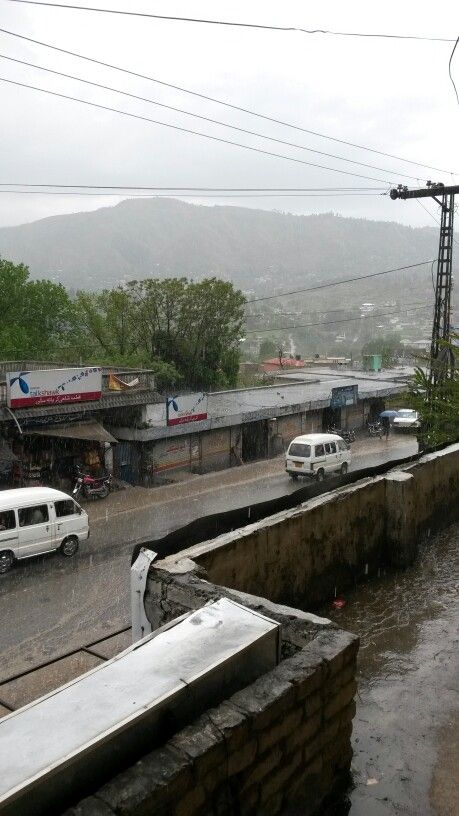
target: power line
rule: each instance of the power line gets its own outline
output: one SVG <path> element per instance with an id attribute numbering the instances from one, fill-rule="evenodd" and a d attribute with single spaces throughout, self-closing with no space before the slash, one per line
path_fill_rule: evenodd
<path id="1" fill-rule="evenodd" d="M 372 153 L 427 169 L 449 174 L 453 171 L 445 170 L 362 145 L 334 137 L 281 120 L 198 92 L 146 75 L 66 49 L 2 28 L 0 28 L 0 32 L 55 51 L 142 79 L 158 84 L 243 113 L 302 132 Z"/>
<path id="2" fill-rule="evenodd" d="M 451 72 L 451 66 L 453 57 L 457 46 L 459 41 L 459 37 L 458 37 L 454 45 L 452 52 L 450 56 L 448 68 L 449 72 L 449 76 L 453 86 L 458 104 L 459 104 L 459 97 L 457 89 L 453 78 Z"/>
<path id="3" fill-rule="evenodd" d="M 430 211 L 419 199 L 414 199 L 424 210 L 435 222 L 436 224 L 440 226 L 440 222 Z"/>
<path id="4" fill-rule="evenodd" d="M 431 263 L 433 262 L 429 260 L 396 268 L 374 273 L 367 274 L 367 275 L 338 280 L 314 286 L 277 294 L 270 295 L 257 298 L 246 301 L 247 304 L 264 301 L 281 297 L 289 296 L 301 293 L 319 290 L 343 284 L 367 279 L 385 275 L 390 273 L 402 271 Z"/>
<path id="5" fill-rule="evenodd" d="M 254 313 L 246 315 L 246 319 L 261 318 L 265 320 L 268 318 L 280 316 L 289 316 L 297 318 L 309 315 L 314 312 L 327 315 L 335 313 L 340 313 L 344 311 L 349 311 L 352 309 L 358 309 L 358 306 L 343 306 L 338 309 L 323 309 L 319 308 L 313 309 L 308 312 L 297 313 L 293 312 L 287 312 L 263 313 Z M 425 301 L 415 301 L 415 302 L 399 304 L 399 308 L 404 309 L 419 305 Z"/>
<path id="6" fill-rule="evenodd" d="M 432 308 L 432 304 L 420 307 L 381 313 L 372 313 L 368 315 L 364 315 L 357 317 L 338 320 L 311 323 L 262 329 L 255 329 L 246 331 L 245 334 L 257 334 L 303 328 L 309 327 L 339 324 L 361 320 L 371 319 L 400 314 L 404 314 L 408 311 L 419 311 L 425 309 Z"/>
<path id="7" fill-rule="evenodd" d="M 425 211 L 433 220 L 438 226 L 441 226 L 441 223 L 420 200 L 421 199 L 415 198 L 417 199 L 414 199 Z M 453 242 L 459 246 L 458 240 L 454 237 L 454 233 L 452 237 Z"/>
<path id="8" fill-rule="evenodd" d="M 418 178 L 410 175 L 351 159 L 284 140 L 234 125 L 157 101 L 109 86 L 59 71 L 41 66 L 37 64 L 2 54 L 0 54 L 0 58 L 71 80 L 112 92 L 188 116 L 242 133 L 271 141 L 283 145 L 299 149 L 330 158 L 375 170 L 418 181 Z"/>
<path id="9" fill-rule="evenodd" d="M 0 81 L 13 85 L 29 89 L 96 108 L 160 126 L 166 127 L 173 130 L 199 136 L 213 141 L 231 145 L 265 155 L 304 165 L 351 176 L 379 182 L 390 185 L 392 183 L 386 180 L 371 177 L 353 172 L 321 165 L 281 154 L 279 154 L 259 148 L 186 128 L 185 127 L 159 121 L 154 119 L 90 101 L 42 88 L 29 84 L 0 77 Z"/>
<path id="10" fill-rule="evenodd" d="M 236 193 L 232 194 L 224 193 L 218 194 L 196 193 L 179 193 L 175 194 L 181 198 L 209 198 L 213 199 L 228 198 L 276 198 L 280 197 L 290 198 L 294 197 L 305 198 L 316 198 L 373 196 L 380 195 L 375 193 L 317 193 L 313 194 L 303 193 L 298 194 L 292 193 L 273 193 L 269 194 L 265 193 Z M 55 191 L 25 190 L 7 190 L 1 189 L 0 195 L 5 194 L 53 195 L 55 196 L 108 197 L 117 197 L 121 196 L 128 199 L 137 198 L 153 199 L 156 198 L 174 198 L 169 194 L 164 194 L 158 193 L 154 194 L 120 193 L 85 192 Z"/>
<path id="11" fill-rule="evenodd" d="M 309 29 L 293 26 L 281 26 L 253 23 L 248 23 L 210 19 L 155 14 L 143 12 L 137 12 L 114 9 L 107 9 L 95 7 L 81 6 L 70 4 L 45 2 L 41 0 L 6 0 L 8 1 L 28 5 L 43 6 L 53 8 L 67 9 L 145 18 L 157 19 L 178 22 L 185 22 L 234 27 L 274 31 L 297 32 L 308 34 L 316 34 L 351 37 L 362 37 L 407 40 L 415 40 L 435 42 L 455 42 L 447 38 L 377 33 L 344 32 L 322 29 Z"/>
<path id="12" fill-rule="evenodd" d="M 130 190 L 153 191 L 162 191 L 177 192 L 181 191 L 192 192 L 200 191 L 205 192 L 239 192 L 288 193 L 323 192 L 343 192 L 376 191 L 386 190 L 386 187 L 289 187 L 280 188 L 260 187 L 189 187 L 182 186 L 176 187 L 169 187 L 130 185 L 123 186 L 119 185 L 74 184 L 37 183 L 19 182 L 0 182 L 0 187 L 26 187 L 30 188 L 41 187 L 47 187 L 63 189 L 76 188 L 74 189 L 103 190 L 119 190 L 126 191 Z"/>

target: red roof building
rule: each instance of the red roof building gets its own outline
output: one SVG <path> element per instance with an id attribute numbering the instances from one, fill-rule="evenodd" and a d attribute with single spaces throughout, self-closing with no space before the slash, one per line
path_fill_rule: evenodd
<path id="1" fill-rule="evenodd" d="M 278 372 L 284 370 L 289 370 L 299 368 L 304 368 L 305 364 L 305 360 L 300 360 L 289 357 L 283 357 L 281 358 L 278 357 L 262 361 L 262 367 L 265 372 Z"/>

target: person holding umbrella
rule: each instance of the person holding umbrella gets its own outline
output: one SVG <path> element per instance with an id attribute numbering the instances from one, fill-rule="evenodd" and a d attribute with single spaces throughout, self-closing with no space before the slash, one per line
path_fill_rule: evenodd
<path id="1" fill-rule="evenodd" d="M 380 415 L 381 422 L 384 432 L 387 441 L 389 436 L 391 427 L 391 419 L 397 415 L 397 411 L 393 410 L 384 410 Z"/>

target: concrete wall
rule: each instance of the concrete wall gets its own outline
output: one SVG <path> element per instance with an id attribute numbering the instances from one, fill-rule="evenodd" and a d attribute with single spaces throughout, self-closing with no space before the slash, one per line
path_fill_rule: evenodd
<path id="1" fill-rule="evenodd" d="M 340 630 L 329 621 L 209 584 L 198 577 L 192 564 L 178 575 L 153 567 L 149 593 L 149 605 L 153 604 L 155 621 L 166 622 L 179 613 L 195 609 L 225 594 L 277 620 L 282 624 L 282 660 L 276 668 L 201 717 L 67 812 L 65 816 L 145 816 L 150 813 L 156 816 L 234 816 L 264 814 L 298 814 L 314 816 L 324 801 L 346 782 L 351 758 L 350 738 L 355 710 L 357 638 Z"/>
<path id="2" fill-rule="evenodd" d="M 363 481 L 318 497 L 292 510 L 284 511 L 261 521 L 186 550 L 175 556 L 171 556 L 163 562 L 169 566 L 182 557 L 188 557 L 204 569 L 209 581 L 246 592 L 267 597 L 274 601 L 309 608 L 332 596 L 336 587 L 342 588 L 352 582 L 357 574 L 364 572 L 368 563 L 368 570 L 374 571 L 382 561 L 385 537 L 385 482 L 382 477 Z"/>
<path id="3" fill-rule="evenodd" d="M 363 575 L 374 572 L 382 564 L 405 566 L 413 561 L 420 538 L 428 529 L 454 520 L 459 514 L 459 444 L 440 452 L 423 457 L 417 462 L 379 477 L 364 479 L 354 484 L 317 497 L 291 510 L 284 511 L 256 523 L 195 546 L 164 560 L 168 569 L 186 556 L 204 569 L 209 581 L 293 605 L 310 608 L 351 585 Z"/>

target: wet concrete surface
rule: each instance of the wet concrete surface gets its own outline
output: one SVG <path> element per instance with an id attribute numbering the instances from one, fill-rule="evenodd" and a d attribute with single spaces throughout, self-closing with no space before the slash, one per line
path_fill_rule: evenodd
<path id="1" fill-rule="evenodd" d="M 415 565 L 405 571 L 383 576 L 359 587 L 346 597 L 346 606 L 340 612 L 324 607 L 321 612 L 334 619 L 341 627 L 360 635 L 359 688 L 353 738 L 354 756 L 352 765 L 353 787 L 332 813 L 336 816 L 451 816 L 459 814 L 458 757 L 459 719 L 457 715 L 459 695 L 458 572 L 459 526 L 455 525 L 425 542 Z"/>
<path id="2" fill-rule="evenodd" d="M 187 485 L 177 485 L 163 491 L 163 502 L 156 499 L 162 489 L 145 492 L 145 505 L 149 499 L 155 503 L 98 519 L 91 523 L 91 538 L 83 543 L 77 556 L 69 560 L 55 554 L 20 562 L 7 574 L 0 577 L 0 617 L 2 624 L 0 631 L 0 681 L 126 626 L 130 620 L 130 602 L 129 587 L 131 554 L 135 542 L 149 538 L 159 538 L 201 516 L 296 492 L 300 483 L 291 481 L 285 474 L 283 459 L 266 462 L 267 475 L 263 473 L 263 462 L 257 465 L 258 478 L 242 478 L 241 483 L 224 484 L 225 478 L 237 479 L 239 469 L 222 472 L 220 481 L 223 485 L 212 483 L 212 488 L 193 494 Z M 373 465 L 415 453 L 416 444 L 413 439 L 393 438 L 387 446 L 379 440 L 368 440 L 367 445 L 356 443 L 358 454 L 353 457 L 352 470 Z M 95 506 L 99 512 L 104 502 L 98 502 Z M 117 499 L 114 493 L 109 501 Z"/>

